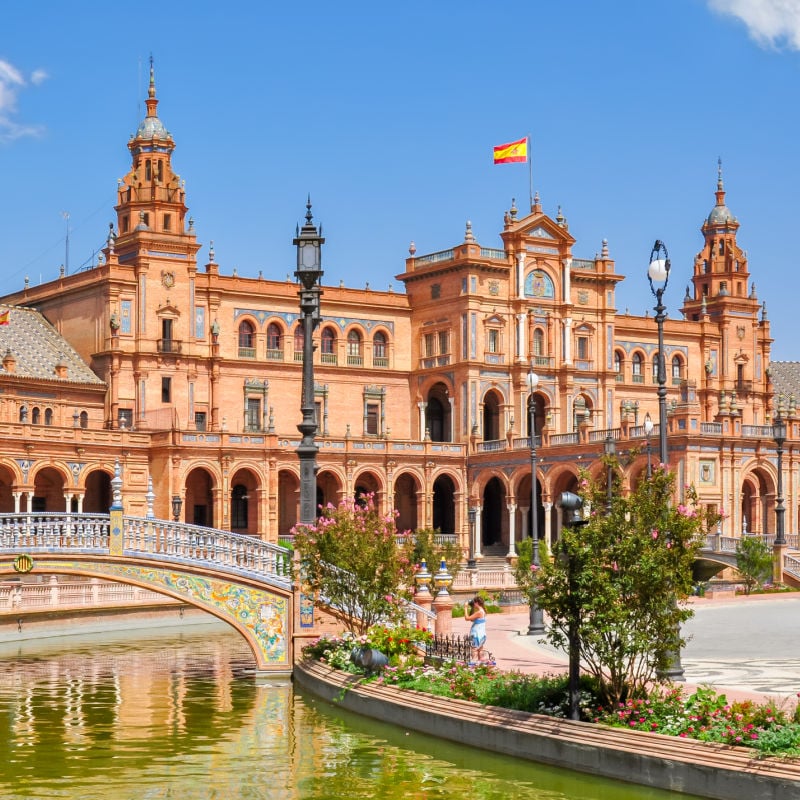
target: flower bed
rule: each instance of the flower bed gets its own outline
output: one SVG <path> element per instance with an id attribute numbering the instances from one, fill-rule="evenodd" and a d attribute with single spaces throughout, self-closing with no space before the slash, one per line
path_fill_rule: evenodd
<path id="1" fill-rule="evenodd" d="M 800 705 L 783 708 L 774 705 L 760 705 L 750 701 L 727 702 L 726 696 L 706 687 L 688 695 L 682 688 L 656 688 L 646 697 L 630 699 L 614 708 L 603 708 L 597 701 L 596 685 L 586 676 L 581 676 L 580 714 L 584 721 L 632 730 L 653 732 L 684 738 L 748 747 L 764 755 L 800 755 Z M 357 640 L 384 651 L 390 656 L 390 665 L 379 675 L 364 679 L 383 685 L 415 690 L 436 696 L 473 701 L 483 704 L 567 719 L 569 706 L 567 677 L 563 675 L 533 675 L 502 671 L 491 665 L 468 666 L 453 662 L 439 665 L 425 664 L 416 649 L 416 642 L 424 639 L 424 631 L 413 634 L 412 630 L 391 631 L 384 630 Z M 335 639 L 322 639 L 303 650 L 304 656 L 318 659 L 331 667 L 353 673 L 361 672 L 349 660 L 355 637 Z"/>

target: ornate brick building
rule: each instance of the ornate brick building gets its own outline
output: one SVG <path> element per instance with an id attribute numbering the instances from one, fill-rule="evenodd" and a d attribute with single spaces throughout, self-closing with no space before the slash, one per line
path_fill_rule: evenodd
<path id="1" fill-rule="evenodd" d="M 534 395 L 536 433 L 541 435 L 537 473 L 539 530 L 553 538 L 560 523 L 552 502 L 560 491 L 575 488 L 580 465 L 599 471 L 604 442 L 611 437 L 624 458 L 627 485 L 641 479 L 646 469 L 645 414 L 658 423 L 655 364 L 657 332 L 653 317 L 618 313 L 614 298 L 620 276 L 605 244 L 592 259 L 577 258 L 566 219 L 545 214 L 537 197 L 526 215 L 513 206 L 504 215 L 500 249 L 480 246 L 467 223 L 464 240 L 448 250 L 418 256 L 412 247 L 400 278 L 406 293 L 324 286 L 314 357 L 320 504 L 372 491 L 383 509 L 397 508 L 402 528 L 434 526 L 469 543 L 468 508 L 477 508 L 474 544 L 478 551 L 507 552 L 532 528 L 527 377 L 531 360 L 540 379 Z M 7 295 L 11 324 L 0 328 L 0 346 L 7 353 L 0 376 L 0 511 L 106 506 L 114 461 L 123 464 L 125 511 L 143 514 L 151 480 L 157 516 L 170 517 L 173 496 L 181 499 L 184 520 L 278 540 L 298 519 L 298 458 L 302 349 L 296 282 L 224 273 L 210 243 L 207 264 L 197 264 L 199 244 L 186 202 L 186 188 L 173 169 L 174 140 L 160 119 L 152 69 L 145 118 L 128 144 L 131 168 L 119 184 L 115 217 L 102 258 L 94 268 Z M 728 209 L 720 170 L 713 208 L 701 227 L 703 240 L 679 318 L 665 321 L 669 460 L 683 484 L 695 484 L 704 503 L 727 511 L 726 533 L 772 530 L 776 480 L 769 323 L 751 282 L 747 257 L 737 242 L 738 222 Z M 17 335 L 21 319 L 39 319 L 35 308 L 61 337 L 45 366 L 19 371 L 31 341 Z M 787 453 L 787 530 L 797 529 L 797 465 Z M 797 433 L 792 400 L 789 451 Z"/>

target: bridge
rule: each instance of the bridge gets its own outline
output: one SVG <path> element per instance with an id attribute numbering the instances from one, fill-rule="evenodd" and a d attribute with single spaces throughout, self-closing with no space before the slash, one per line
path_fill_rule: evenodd
<path id="1" fill-rule="evenodd" d="M 737 544 L 741 541 L 741 537 L 731 537 L 718 534 L 708 534 L 698 553 L 698 557 L 695 563 L 695 573 L 698 578 L 705 580 L 711 577 L 725 567 L 737 568 Z M 800 586 L 800 534 L 790 534 L 786 537 L 786 549 L 782 554 L 783 562 L 782 567 L 783 581 L 789 585 Z M 767 545 L 772 548 L 774 544 L 774 536 L 767 534 L 758 536 Z"/>
<path id="2" fill-rule="evenodd" d="M 250 645 L 259 671 L 288 675 L 292 668 L 292 640 L 301 601 L 295 603 L 291 575 L 291 551 L 246 535 L 160 519 L 124 516 L 121 506 L 112 506 L 110 514 L 47 513 L 0 514 L 0 578 L 23 574 L 62 574 L 104 579 L 145 588 L 200 608 L 234 627 Z M 311 614 L 313 625 L 313 608 L 303 609 L 305 615 Z"/>

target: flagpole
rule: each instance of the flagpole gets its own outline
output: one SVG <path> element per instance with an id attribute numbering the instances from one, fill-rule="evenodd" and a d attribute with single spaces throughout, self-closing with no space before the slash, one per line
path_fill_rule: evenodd
<path id="1" fill-rule="evenodd" d="M 527 153 L 529 168 L 529 191 L 530 209 L 532 212 L 534 207 L 533 196 L 532 166 L 531 141 L 530 134 L 527 137 Z"/>

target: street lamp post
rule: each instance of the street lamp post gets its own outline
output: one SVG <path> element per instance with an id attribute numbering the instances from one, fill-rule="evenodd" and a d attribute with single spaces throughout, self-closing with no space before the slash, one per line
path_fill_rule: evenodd
<path id="1" fill-rule="evenodd" d="M 666 374 L 664 344 L 664 324 L 666 317 L 666 308 L 663 302 L 663 296 L 668 284 L 671 265 L 666 247 L 662 241 L 656 239 L 650 257 L 650 264 L 648 270 L 648 278 L 652 294 L 656 297 L 655 316 L 658 333 L 658 356 L 657 370 L 659 417 L 659 457 L 662 464 L 666 465 L 668 461 L 666 412 Z"/>
<path id="2" fill-rule="evenodd" d="M 656 240 L 651 251 L 648 272 L 648 279 L 652 293 L 656 300 L 655 310 L 658 335 L 657 375 L 659 414 L 659 460 L 665 469 L 668 462 L 667 438 L 666 375 L 664 344 L 664 322 L 666 318 L 666 308 L 663 302 L 663 296 L 668 284 L 671 265 L 666 246 L 661 240 Z M 684 681 L 684 670 L 682 666 L 679 642 L 680 638 L 679 626 L 675 626 L 674 645 L 669 654 L 669 664 L 663 676 L 674 681 Z"/>
<path id="3" fill-rule="evenodd" d="M 531 360 L 527 381 L 529 390 L 528 405 L 531 467 L 531 507 L 530 511 L 532 516 L 532 567 L 538 570 L 540 566 L 537 501 L 535 410 L 535 400 L 534 395 L 539 382 L 538 376 L 533 369 L 533 364 Z M 528 635 L 537 636 L 543 635 L 545 631 L 543 612 L 534 595 L 530 599 L 530 609 Z"/>
<path id="4" fill-rule="evenodd" d="M 644 421 L 643 426 L 646 439 L 647 467 L 647 475 L 648 481 L 652 476 L 651 451 L 651 438 L 654 426 L 651 418 L 649 412 L 647 412 Z"/>
<path id="5" fill-rule="evenodd" d="M 782 465 L 783 455 L 783 449 L 787 436 L 786 422 L 782 414 L 782 408 L 779 402 L 777 415 L 773 423 L 773 435 L 776 446 L 777 462 L 777 490 L 775 514 L 776 518 L 776 535 L 774 545 L 781 546 L 786 544 L 784 526 L 784 517 L 785 513 L 783 493 Z"/>
<path id="6" fill-rule="evenodd" d="M 317 457 L 318 447 L 314 441 L 317 428 L 314 399 L 313 332 L 320 321 L 320 279 L 323 274 L 321 267 L 321 246 L 325 240 L 312 221 L 310 196 L 307 202 L 306 221 L 302 229 L 298 229 L 293 243 L 297 249 L 297 266 L 295 276 L 301 284 L 299 295 L 303 329 L 303 360 L 301 408 L 302 420 L 297 427 L 303 437 L 297 449 L 300 464 L 300 525 L 311 525 L 315 522 Z"/>
<path id="7" fill-rule="evenodd" d="M 613 498 L 613 459 L 616 453 L 615 441 L 612 434 L 610 428 L 604 441 L 604 452 L 607 458 L 607 481 L 606 512 L 607 516 L 611 514 Z"/>

